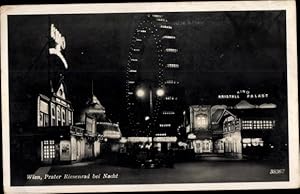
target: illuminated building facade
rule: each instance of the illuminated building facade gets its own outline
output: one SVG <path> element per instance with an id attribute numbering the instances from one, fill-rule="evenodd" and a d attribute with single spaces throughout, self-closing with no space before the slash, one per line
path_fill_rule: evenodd
<path id="1" fill-rule="evenodd" d="M 39 94 L 37 101 L 37 125 L 38 127 L 59 126 L 68 126 L 73 125 L 73 109 L 70 101 L 66 99 L 66 88 L 62 75 L 55 89 L 52 85 L 51 87 L 51 91 L 52 95 L 50 98 L 45 95 L 41 94 Z"/>
<path id="2" fill-rule="evenodd" d="M 210 129 L 211 127 L 211 121 L 210 108 L 212 108 L 208 105 L 194 105 L 189 107 L 189 111 L 188 118 L 189 116 L 190 125 L 187 132 L 189 134 L 188 137 L 191 141 L 191 147 L 194 149 L 195 153 L 212 153 L 213 149 L 212 133 Z"/>
<path id="3" fill-rule="evenodd" d="M 51 23 L 50 29 L 49 40 L 46 44 L 48 47 L 48 84 L 41 83 L 40 87 L 31 96 L 34 101 L 27 101 L 28 115 L 31 119 L 26 121 L 25 129 L 20 129 L 20 134 L 13 136 L 12 143 L 16 149 L 12 155 L 15 157 L 22 156 L 21 160 L 29 160 L 36 164 L 42 163 L 47 164 L 55 164 L 65 162 L 76 162 L 87 159 L 92 159 L 100 155 L 100 137 L 97 131 L 96 122 L 97 118 L 92 115 L 87 115 L 81 122 L 74 124 L 74 110 L 71 102 L 68 97 L 67 89 L 62 72 L 69 67 L 63 55 L 66 44 L 65 39 L 55 26 Z M 23 151 L 28 154 L 22 154 Z"/>
<path id="4" fill-rule="evenodd" d="M 214 153 L 223 154 L 227 156 L 232 156 L 237 158 L 241 158 L 244 156 L 250 157 L 254 155 L 264 156 L 273 146 L 271 141 L 274 130 L 278 130 L 277 124 L 278 118 L 277 106 L 271 103 L 256 105 L 251 104 L 245 100 L 242 100 L 234 106 L 218 105 L 211 106 L 207 105 L 194 105 L 189 107 L 189 114 L 186 114 L 185 125 L 188 141 L 190 144 L 190 148 L 193 149 L 196 154 L 209 153 Z"/>
<path id="5" fill-rule="evenodd" d="M 217 106 L 213 106 L 211 111 L 212 117 L 212 136 L 214 143 L 214 148 L 213 152 L 216 153 L 223 153 L 223 154 L 235 157 L 240 158 L 242 157 L 241 132 L 241 119 L 234 115 L 230 110 L 222 108 L 217 108 Z"/>
<path id="6" fill-rule="evenodd" d="M 106 115 L 105 107 L 101 104 L 98 98 L 92 93 L 92 95 L 90 99 L 86 102 L 86 106 L 82 111 L 80 114 L 79 121 L 76 125 L 79 125 L 84 123 L 86 119 L 90 117 L 95 119 L 94 120 L 95 132 L 97 133 L 98 137 L 101 141 L 97 146 L 99 153 L 103 151 L 106 152 L 110 152 L 114 150 L 118 150 L 118 146 L 119 146 L 118 142 L 120 139 L 122 135 L 118 123 L 114 123 L 109 120 Z"/>
<path id="7" fill-rule="evenodd" d="M 259 156 L 268 154 L 273 147 L 273 142 L 271 141 L 277 138 L 272 138 L 273 134 L 278 132 L 279 129 L 278 124 L 278 111 L 275 105 L 273 107 L 265 108 L 241 109 L 235 109 L 231 111 L 238 115 L 241 121 L 240 125 L 241 127 L 242 143 L 243 155 L 253 155 L 255 152 Z"/>
<path id="8" fill-rule="evenodd" d="M 84 119 L 84 122 L 73 124 L 73 110 L 71 102 L 67 100 L 66 87 L 62 76 L 55 87 L 51 87 L 51 92 L 49 97 L 40 93 L 37 99 L 37 132 L 41 134 L 40 149 L 40 160 L 44 163 L 50 164 L 62 162 L 74 162 L 97 157 L 100 153 L 100 142 L 96 128 L 96 118 L 91 115 L 87 115 Z"/>
<path id="9" fill-rule="evenodd" d="M 73 111 L 71 102 L 67 100 L 66 87 L 62 75 L 57 87 L 51 89 L 51 96 L 47 97 L 46 95 L 40 94 L 38 97 L 37 121 L 39 121 L 37 124 L 37 133 L 42 134 L 40 137 L 40 151 L 38 154 L 42 163 L 50 164 L 64 162 L 76 162 L 88 159 L 93 159 L 100 156 L 103 151 L 107 151 L 118 150 L 118 142 L 121 137 L 121 132 L 118 124 L 111 122 L 106 116 L 105 109 L 100 102 L 97 97 L 93 94 L 86 104 L 86 106 L 81 113 L 78 122 L 73 123 Z"/>

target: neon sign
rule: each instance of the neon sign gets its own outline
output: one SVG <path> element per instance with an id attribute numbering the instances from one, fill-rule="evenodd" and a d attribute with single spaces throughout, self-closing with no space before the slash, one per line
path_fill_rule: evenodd
<path id="1" fill-rule="evenodd" d="M 176 142 L 177 141 L 177 137 L 173 136 L 175 137 L 169 136 L 171 137 L 155 137 L 154 136 L 153 141 L 158 142 Z"/>
<path id="2" fill-rule="evenodd" d="M 237 94 L 222 94 L 218 95 L 218 99 L 238 99 L 242 98 L 253 99 L 259 99 L 268 98 L 269 96 L 269 94 L 267 93 L 263 93 L 253 94 L 249 91 L 251 90 L 239 90 L 235 93 Z M 243 95 L 244 97 L 241 96 Z"/>
<path id="3" fill-rule="evenodd" d="M 55 48 L 49 48 L 49 53 L 52 54 L 53 54 L 59 57 L 63 63 L 65 68 L 67 69 L 68 67 L 68 65 L 62 53 L 60 52 L 66 48 L 66 44 L 65 37 L 61 35 L 61 34 L 58 30 L 54 25 L 55 24 L 51 24 L 50 31 L 50 36 L 55 42 L 56 43 Z"/>
<path id="4" fill-rule="evenodd" d="M 136 143 L 139 142 L 151 142 L 152 138 L 150 137 L 128 137 L 127 141 L 128 139 L 128 142 Z"/>

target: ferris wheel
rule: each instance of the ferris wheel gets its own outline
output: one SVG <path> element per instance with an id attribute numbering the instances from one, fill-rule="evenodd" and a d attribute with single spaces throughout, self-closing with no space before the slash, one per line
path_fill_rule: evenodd
<path id="1" fill-rule="evenodd" d="M 155 14 L 149 14 L 142 17 L 135 29 L 132 37 L 128 55 L 128 60 L 126 68 L 126 95 L 127 111 L 129 128 L 136 130 L 150 131 L 148 129 L 158 128 L 173 127 L 168 123 L 161 123 L 162 117 L 166 115 L 169 119 L 175 113 L 172 109 L 173 104 L 169 101 L 178 99 L 173 91 L 179 83 L 172 75 L 179 68 L 179 64 L 177 62 L 177 56 L 178 50 L 176 47 L 176 37 L 173 33 L 173 28 L 168 21 L 163 15 Z M 142 94 L 141 91 L 136 91 L 140 84 L 140 72 L 143 68 L 143 62 L 145 57 L 144 53 L 147 46 L 149 46 L 149 40 L 153 45 L 154 49 L 152 54 L 155 55 L 155 60 L 152 64 L 155 69 L 156 79 L 151 81 L 151 88 L 155 88 L 157 92 L 153 91 L 154 96 L 150 96 L 150 101 L 151 110 L 149 122 L 141 126 L 141 118 L 139 118 L 139 110 L 141 110 L 138 106 L 138 96 Z M 164 121 L 168 121 L 168 119 L 164 119 Z"/>

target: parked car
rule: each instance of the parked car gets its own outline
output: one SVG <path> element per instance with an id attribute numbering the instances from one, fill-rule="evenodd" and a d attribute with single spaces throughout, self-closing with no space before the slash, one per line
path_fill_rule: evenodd
<path id="1" fill-rule="evenodd" d="M 155 168 L 159 168 L 161 165 L 159 160 L 157 159 L 151 159 L 149 158 L 145 160 L 137 160 L 136 163 L 136 167 L 141 168 L 148 168 L 152 169 Z"/>
<path id="2" fill-rule="evenodd" d="M 134 167 L 141 168 L 157 168 L 161 167 L 161 160 L 151 153 L 151 150 L 141 150 L 134 156 L 135 158 L 134 163 Z"/>

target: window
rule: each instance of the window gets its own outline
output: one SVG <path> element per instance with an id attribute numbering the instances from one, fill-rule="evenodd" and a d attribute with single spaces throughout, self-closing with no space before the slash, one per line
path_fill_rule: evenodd
<path id="1" fill-rule="evenodd" d="M 49 102 L 42 99 L 40 99 L 38 103 L 39 103 L 39 109 L 37 113 L 38 113 L 39 120 L 38 121 L 38 126 L 41 127 L 48 126 L 49 120 L 48 121 L 49 117 L 48 115 L 50 114 L 49 111 Z"/>
<path id="2" fill-rule="evenodd" d="M 40 113 L 39 126 L 43 126 L 43 122 L 44 118 L 43 117 L 43 113 L 41 111 Z"/>
<path id="3" fill-rule="evenodd" d="M 58 105 L 57 109 L 56 113 L 57 112 L 56 118 L 57 120 L 57 126 L 60 126 L 61 124 L 61 115 L 60 108 Z"/>
<path id="4" fill-rule="evenodd" d="M 56 121 L 55 114 L 55 108 L 53 104 L 50 106 L 52 106 L 51 109 L 51 126 L 55 126 L 56 122 L 54 121 Z"/>
<path id="5" fill-rule="evenodd" d="M 44 159 L 48 159 L 55 158 L 55 149 L 54 140 L 44 140 L 43 143 L 43 157 Z"/>
<path id="6" fill-rule="evenodd" d="M 66 125 L 65 124 L 65 113 L 62 113 L 62 126 Z"/>
<path id="7" fill-rule="evenodd" d="M 68 120 L 69 118 L 69 125 L 73 124 L 72 123 L 72 112 L 69 111 L 68 118 L 69 116 Z"/>
<path id="8" fill-rule="evenodd" d="M 200 115 L 202 114 L 196 116 L 196 128 L 207 128 L 208 126 L 208 119 L 206 115 Z"/>
<path id="9" fill-rule="evenodd" d="M 49 126 L 49 117 L 46 113 L 44 116 L 44 126 Z"/>
<path id="10" fill-rule="evenodd" d="M 263 147 L 264 145 L 264 140 L 263 142 L 262 138 L 243 138 L 242 140 L 243 148 L 252 147 L 252 146 L 255 147 L 259 147 L 257 146 Z"/>
<path id="11" fill-rule="evenodd" d="M 49 126 L 49 118 L 48 114 L 44 113 L 45 112 L 40 112 L 39 118 L 40 116 L 39 121 L 39 125 L 38 126 L 42 127 Z"/>
<path id="12" fill-rule="evenodd" d="M 56 122 L 55 118 L 52 117 L 52 125 L 55 126 L 55 120 Z"/>
<path id="13" fill-rule="evenodd" d="M 52 107 L 51 112 L 53 117 L 55 117 L 55 111 L 54 107 Z"/>
<path id="14" fill-rule="evenodd" d="M 263 128 L 266 129 L 272 129 L 274 126 L 275 121 L 270 120 L 267 120 L 263 121 Z"/>
<path id="15" fill-rule="evenodd" d="M 61 115 L 59 107 L 57 107 L 57 118 L 60 122 L 61 118 Z"/>
<path id="16" fill-rule="evenodd" d="M 273 129 L 274 127 L 275 121 L 273 120 L 246 120 L 242 121 L 243 130 L 244 129 L 253 129 L 257 130 L 266 129 Z"/>
<path id="17" fill-rule="evenodd" d="M 243 130 L 244 129 L 252 129 L 253 128 L 252 121 L 246 120 L 242 121 Z"/>
<path id="18" fill-rule="evenodd" d="M 61 123 L 62 121 L 62 126 L 64 126 L 66 122 L 65 115 L 65 110 L 64 109 L 60 110 L 62 111 L 62 116 Z"/>

